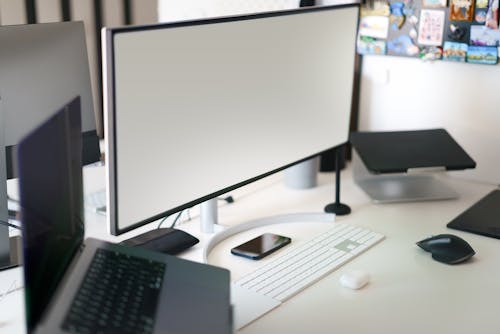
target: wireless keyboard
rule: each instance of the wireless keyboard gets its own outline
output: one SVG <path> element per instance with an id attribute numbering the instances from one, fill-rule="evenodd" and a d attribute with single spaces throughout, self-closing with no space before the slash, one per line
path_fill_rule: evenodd
<path id="1" fill-rule="evenodd" d="M 236 304 L 236 316 L 237 328 L 240 328 L 296 294 L 379 242 L 384 239 L 384 235 L 360 227 L 348 224 L 335 224 L 335 227 L 324 233 L 283 253 L 267 264 L 234 282 L 232 288 L 232 293 L 236 294 L 235 298 Z M 252 315 L 245 314 L 246 305 L 252 305 Z M 260 304 L 263 312 L 256 311 Z M 238 305 L 242 305 L 242 310 L 238 310 Z"/>

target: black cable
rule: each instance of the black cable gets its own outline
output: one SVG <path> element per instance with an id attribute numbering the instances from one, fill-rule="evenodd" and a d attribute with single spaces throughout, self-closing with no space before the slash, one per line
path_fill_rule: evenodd
<path id="1" fill-rule="evenodd" d="M 182 214 L 184 210 L 180 211 L 174 220 L 170 227 L 170 228 L 174 228 L 175 226 L 175 225 Z"/>
<path id="2" fill-rule="evenodd" d="M 159 229 L 163 223 L 169 216 L 165 216 L 160 222 L 157 227 L 157 229 Z"/>
<path id="3" fill-rule="evenodd" d="M 21 285 L 22 286 L 16 286 L 17 284 L 17 280 L 14 280 L 6 291 L 2 293 L 0 293 L 0 302 L 9 294 L 22 289 L 25 288 Z"/>
<path id="4" fill-rule="evenodd" d="M 188 208 L 179 212 L 174 220 L 171 225 L 170 228 L 174 228 L 176 224 L 180 218 L 183 212 L 187 210 L 188 218 L 188 220 L 191 220 L 190 212 L 190 208 Z M 219 200 L 227 202 L 228 204 L 234 202 L 234 198 L 232 196 L 228 196 L 226 197 L 216 198 Z M 160 222 L 157 227 L 157 229 L 161 228 L 162 224 L 164 223 L 166 219 L 170 217 L 170 214 L 169 216 L 165 216 Z"/>
<path id="5" fill-rule="evenodd" d="M 183 209 L 182 211 L 180 211 L 174 220 L 175 221 L 171 224 L 170 228 L 173 228 L 177 222 L 181 215 L 184 211 Z M 161 228 L 161 226 L 164 222 L 166 219 L 170 217 L 170 214 L 169 216 L 165 216 L 160 222 L 158 225 L 157 229 Z"/>
<path id="6" fill-rule="evenodd" d="M 1 220 L 0 221 L 0 225 L 2 225 L 18 229 L 21 229 L 21 227 L 17 225 L 11 223 L 7 221 L 8 222 Z"/>

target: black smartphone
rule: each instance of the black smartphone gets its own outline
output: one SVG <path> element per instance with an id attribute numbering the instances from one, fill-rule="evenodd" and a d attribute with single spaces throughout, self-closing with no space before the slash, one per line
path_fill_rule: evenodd
<path id="1" fill-rule="evenodd" d="M 283 247 L 291 242 L 291 238 L 283 236 L 270 233 L 265 233 L 236 247 L 231 249 L 232 254 L 256 260 L 260 259 L 266 256 Z"/>

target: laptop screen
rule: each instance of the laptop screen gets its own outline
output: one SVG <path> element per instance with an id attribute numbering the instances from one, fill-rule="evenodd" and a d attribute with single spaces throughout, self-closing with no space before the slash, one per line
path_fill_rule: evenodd
<path id="1" fill-rule="evenodd" d="M 40 320 L 57 287 L 76 252 L 82 243 L 84 235 L 83 214 L 83 197 L 81 153 L 82 140 L 81 133 L 80 98 L 77 97 L 58 111 L 49 119 L 20 142 L 18 151 L 19 169 L 19 184 L 24 252 L 24 266 L 27 330 L 33 329 Z"/>

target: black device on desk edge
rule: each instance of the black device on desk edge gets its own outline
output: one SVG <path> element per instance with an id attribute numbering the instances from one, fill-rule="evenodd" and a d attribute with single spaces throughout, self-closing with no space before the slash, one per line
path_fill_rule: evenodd
<path id="1" fill-rule="evenodd" d="M 75 333 L 92 332 L 163 333 L 167 332 L 184 333 L 232 333 L 232 322 L 229 289 L 229 272 L 224 269 L 180 259 L 168 255 L 139 248 L 128 247 L 90 238 L 84 239 L 83 189 L 81 159 L 81 123 L 79 103 L 70 103 L 21 141 L 18 150 L 20 204 L 22 212 L 25 300 L 28 333 Z M 190 321 L 185 320 L 186 313 L 190 315 Z"/>
<path id="2" fill-rule="evenodd" d="M 178 229 L 170 228 L 159 228 L 147 232 L 132 238 L 126 240 L 120 243 L 120 244 L 128 246 L 135 246 L 172 255 L 175 255 L 191 247 L 199 242 L 197 238 L 186 232 Z"/>
<path id="3" fill-rule="evenodd" d="M 478 201 L 469 208 L 447 224 L 447 227 L 486 236 L 500 239 L 500 188 L 492 191 Z"/>
<path id="4" fill-rule="evenodd" d="M 291 243 L 291 239 L 287 237 L 270 233 L 265 233 L 240 245 L 235 247 L 230 250 L 232 254 L 248 258 L 255 260 L 261 259 L 266 256 Z"/>
<path id="5" fill-rule="evenodd" d="M 432 258 L 437 261 L 448 264 L 458 264 L 466 261 L 476 254 L 474 250 L 465 240 L 455 235 L 449 234 L 439 234 L 417 242 L 418 246 L 432 254 Z"/>

